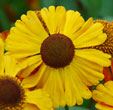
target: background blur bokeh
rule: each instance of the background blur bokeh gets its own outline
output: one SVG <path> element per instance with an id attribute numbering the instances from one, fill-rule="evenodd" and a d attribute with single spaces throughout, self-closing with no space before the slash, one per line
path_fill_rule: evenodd
<path id="1" fill-rule="evenodd" d="M 82 15 L 85 19 L 87 19 L 92 16 L 95 19 L 104 19 L 110 21 L 113 19 L 113 0 L 0 0 L 0 31 L 9 30 L 11 26 L 13 26 L 15 21 L 20 18 L 20 16 L 24 13 L 25 13 L 29 10 L 38 10 L 42 8 L 43 7 L 47 7 L 51 5 L 55 5 L 56 6 L 60 5 L 65 6 L 65 7 L 68 11 L 69 9 L 78 10 Z"/>

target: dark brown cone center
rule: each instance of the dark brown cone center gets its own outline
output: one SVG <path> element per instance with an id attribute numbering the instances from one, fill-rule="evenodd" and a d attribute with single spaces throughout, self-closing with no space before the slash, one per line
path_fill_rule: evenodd
<path id="1" fill-rule="evenodd" d="M 46 65 L 48 65 L 54 68 L 64 67 L 68 65 L 69 65 L 73 58 L 74 54 L 74 46 L 70 38 L 69 38 L 62 34 L 52 34 L 54 35 L 50 35 L 47 39 L 46 38 L 43 42 L 41 46 L 41 55 L 42 59 Z"/>
<path id="2" fill-rule="evenodd" d="M 10 79 L 0 79 L 0 103 L 3 104 L 15 104 L 20 100 L 21 96 L 21 91 L 18 84 L 15 84 L 17 83 Z"/>

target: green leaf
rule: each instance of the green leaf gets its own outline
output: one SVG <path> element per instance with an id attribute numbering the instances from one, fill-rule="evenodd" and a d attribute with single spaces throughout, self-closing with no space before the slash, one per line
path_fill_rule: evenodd
<path id="1" fill-rule="evenodd" d="M 40 0 L 42 9 L 43 7 L 47 7 L 47 8 L 52 5 L 55 5 L 56 0 Z"/>
<path id="2" fill-rule="evenodd" d="M 89 102 L 90 104 L 91 99 L 84 99 L 83 104 L 80 106 L 83 107 L 88 108 L 89 106 Z"/>
<path id="3" fill-rule="evenodd" d="M 54 109 L 57 110 L 65 110 L 64 107 L 59 107 L 58 109 Z"/>
<path id="4" fill-rule="evenodd" d="M 90 110 L 90 109 L 82 107 L 75 106 L 73 107 L 69 107 L 69 110 Z"/>
<path id="5" fill-rule="evenodd" d="M 113 21 L 113 17 L 109 16 L 106 16 L 101 19 L 106 20 L 110 22 Z"/>
<path id="6" fill-rule="evenodd" d="M 0 24 L 3 30 L 9 30 L 10 26 L 8 18 L 6 14 L 2 8 L 0 8 Z"/>
<path id="7" fill-rule="evenodd" d="M 14 9 L 14 11 L 19 18 L 24 12 L 25 14 L 28 9 L 27 5 L 25 1 L 26 0 L 20 0 L 22 1 L 18 0 L 12 0 L 12 3 L 10 0 L 9 4 L 12 9 L 13 11 Z"/>
<path id="8" fill-rule="evenodd" d="M 3 5 L 9 2 L 11 0 L 0 0 L 0 8 L 4 6 Z"/>
<path id="9" fill-rule="evenodd" d="M 77 10 L 77 6 L 75 0 L 56 0 L 58 1 L 57 4 L 58 5 L 63 6 L 68 10 Z"/>
<path id="10" fill-rule="evenodd" d="M 102 5 L 101 9 L 99 13 L 100 13 L 100 16 L 113 16 L 113 0 L 102 0 Z M 98 1 L 99 1 L 100 0 L 98 0 Z"/>
<path id="11" fill-rule="evenodd" d="M 86 9 L 89 16 L 96 17 L 98 14 L 99 16 L 99 10 L 101 9 L 102 1 L 103 0 L 80 0 L 83 4 L 85 8 Z"/>

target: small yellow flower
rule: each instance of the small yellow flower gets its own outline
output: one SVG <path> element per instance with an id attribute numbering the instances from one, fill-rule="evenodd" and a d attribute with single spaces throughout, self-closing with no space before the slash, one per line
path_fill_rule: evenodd
<path id="1" fill-rule="evenodd" d="M 1 38 L 0 39 L 0 110 L 53 110 L 52 105 L 52 103 L 49 96 L 43 91 L 40 89 L 30 91 L 30 90 L 24 88 L 22 84 L 21 85 L 21 81 L 16 78 L 16 76 L 18 72 L 21 68 L 21 66 L 17 65 L 17 61 L 13 57 L 6 55 L 4 55 L 4 44 Z"/>
<path id="2" fill-rule="evenodd" d="M 14 56 L 22 63 L 26 65 L 25 69 L 21 71 L 19 75 L 24 78 L 25 78 L 22 83 L 26 89 L 27 88 L 37 86 L 37 88 L 42 88 L 49 93 L 53 101 L 56 108 L 60 106 L 66 106 L 64 105 L 72 106 L 76 104 L 81 105 L 83 102 L 83 98 L 88 99 L 92 96 L 91 91 L 86 87 L 98 84 L 104 77 L 102 73 L 103 66 L 110 66 L 110 55 L 104 53 L 98 50 L 94 49 L 87 49 L 87 47 L 95 46 L 101 44 L 105 41 L 107 36 L 103 31 L 103 25 L 100 23 L 94 23 L 92 17 L 85 22 L 79 12 L 71 10 L 66 11 L 64 7 L 60 6 L 57 7 L 51 6 L 48 9 L 44 8 L 40 11 L 28 11 L 26 15 L 21 15 L 21 20 L 17 20 L 14 27 L 12 28 L 8 37 L 6 41 L 6 48 L 8 52 L 7 54 Z"/>
<path id="3" fill-rule="evenodd" d="M 93 95 L 92 98 L 97 102 L 95 106 L 96 106 L 97 109 L 102 110 L 113 110 L 113 81 L 109 81 L 107 82 L 103 85 L 104 84 L 100 84 L 95 88 L 97 89 L 93 91 Z"/>
<path id="4" fill-rule="evenodd" d="M 112 55 L 113 58 L 113 22 L 109 22 L 104 20 L 96 20 L 95 23 L 99 23 L 103 24 L 104 28 L 103 31 L 107 34 L 107 38 L 103 44 L 96 46 L 95 46 L 92 48 L 98 49 L 102 51 L 111 55 Z"/>

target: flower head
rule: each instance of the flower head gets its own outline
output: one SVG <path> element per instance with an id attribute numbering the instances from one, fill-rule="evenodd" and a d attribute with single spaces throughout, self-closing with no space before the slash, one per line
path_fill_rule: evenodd
<path id="1" fill-rule="evenodd" d="M 25 89 L 22 84 L 20 80 L 16 77 L 17 73 L 21 70 L 22 66 L 23 65 L 19 65 L 16 59 L 13 57 L 6 55 L 4 55 L 4 44 L 1 38 L 0 39 L 0 71 L 0 110 L 53 110 L 52 105 L 51 99 L 50 99 L 49 95 L 40 89 L 30 91 L 29 89 Z"/>
<path id="2" fill-rule="evenodd" d="M 64 7 L 60 6 L 57 7 L 51 6 L 48 9 L 44 8 L 40 11 L 28 11 L 26 15 L 21 15 L 21 20 L 17 20 L 14 27 L 12 28 L 9 36 L 6 41 L 6 48 L 8 52 L 7 54 L 14 56 L 18 59 L 21 63 L 26 64 L 26 68 L 22 70 L 19 76 L 25 78 L 22 83 L 25 88 L 34 87 L 38 88 L 42 88 L 47 91 L 50 95 L 53 101 L 56 108 L 60 106 L 66 106 L 64 105 L 72 106 L 76 104 L 81 105 L 83 102 L 83 98 L 88 99 L 91 97 L 91 93 L 87 86 L 97 85 L 104 77 L 102 73 L 103 66 L 110 66 L 110 55 L 105 54 L 101 51 L 94 49 L 88 49 L 87 47 L 95 46 L 104 43 L 107 37 L 105 33 L 103 33 L 103 25 L 100 23 L 94 23 L 92 17 L 85 22 L 79 12 L 71 10 L 66 11 Z"/>
<path id="3" fill-rule="evenodd" d="M 113 22 L 108 23 L 110 22 L 103 20 L 96 20 L 95 23 L 99 23 L 103 24 L 104 28 L 103 31 L 107 34 L 107 38 L 103 44 L 96 46 L 95 46 L 92 48 L 98 49 L 104 52 L 110 54 L 113 58 Z"/>
<path id="4" fill-rule="evenodd" d="M 95 106 L 96 106 L 97 109 L 102 110 L 113 110 L 113 87 L 112 89 L 113 85 L 113 81 L 109 81 L 107 82 L 103 85 L 104 84 L 100 84 L 95 88 L 97 89 L 93 91 L 93 95 L 92 98 L 97 102 Z"/>

